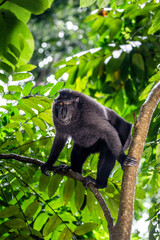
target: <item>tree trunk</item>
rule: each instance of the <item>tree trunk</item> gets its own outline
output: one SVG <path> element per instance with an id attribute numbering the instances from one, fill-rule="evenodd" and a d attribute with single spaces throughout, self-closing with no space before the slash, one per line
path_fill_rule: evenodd
<path id="1" fill-rule="evenodd" d="M 133 157 L 137 160 L 138 164 L 136 167 L 125 167 L 123 178 L 119 210 L 118 219 L 116 224 L 113 229 L 111 233 L 110 240 L 128 240 L 130 239 L 132 223 L 134 206 L 134 199 L 136 183 L 137 171 L 143 151 L 150 124 L 152 116 L 157 105 L 160 100 L 160 82 L 155 85 L 145 102 L 142 106 L 140 112 L 138 120 L 135 125 L 134 133 L 128 155 Z"/>

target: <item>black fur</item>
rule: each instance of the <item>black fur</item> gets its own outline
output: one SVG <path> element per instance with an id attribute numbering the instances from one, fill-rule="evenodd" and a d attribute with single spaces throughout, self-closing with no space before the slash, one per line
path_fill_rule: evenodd
<path id="1" fill-rule="evenodd" d="M 71 155 L 71 169 L 76 172 L 81 173 L 83 164 L 87 158 L 91 153 L 100 152 L 96 181 L 87 177 L 83 184 L 87 185 L 91 180 L 98 188 L 102 188 L 106 187 L 109 175 L 114 167 L 116 159 L 120 162 L 122 168 L 127 165 L 132 166 L 137 164 L 136 160 L 125 155 L 124 151 L 130 146 L 132 124 L 127 122 L 112 110 L 101 105 L 90 97 L 79 92 L 67 90 L 61 90 L 59 96 L 53 105 L 53 119 L 56 130 L 56 134 L 51 151 L 48 161 L 41 166 L 44 175 L 51 165 L 53 165 L 63 148 L 69 136 L 71 136 L 74 142 L 74 144 Z"/>

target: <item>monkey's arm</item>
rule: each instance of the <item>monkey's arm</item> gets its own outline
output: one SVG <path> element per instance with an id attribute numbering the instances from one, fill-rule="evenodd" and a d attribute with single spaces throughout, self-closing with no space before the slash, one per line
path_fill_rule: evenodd
<path id="1" fill-rule="evenodd" d="M 44 175 L 50 175 L 47 173 L 47 169 L 48 171 L 50 167 L 54 164 L 62 150 L 65 145 L 65 144 L 67 140 L 67 136 L 64 136 L 64 134 L 61 134 L 57 133 L 54 139 L 50 154 L 47 162 L 42 165 L 41 167 L 42 173 L 46 174 Z"/>

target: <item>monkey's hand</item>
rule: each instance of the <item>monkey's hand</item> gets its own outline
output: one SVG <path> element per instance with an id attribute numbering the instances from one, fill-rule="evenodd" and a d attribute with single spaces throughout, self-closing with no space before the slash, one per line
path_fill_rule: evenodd
<path id="1" fill-rule="evenodd" d="M 53 165 L 52 164 L 48 164 L 47 162 L 41 165 L 41 169 L 42 173 L 46 175 L 47 176 L 49 176 L 49 173 L 46 171 L 50 170 L 48 171 L 53 171 L 54 169 Z"/>
<path id="2" fill-rule="evenodd" d="M 96 180 L 89 176 L 88 176 L 83 179 L 83 183 L 84 187 L 87 187 L 89 183 L 91 183 L 96 186 Z"/>
<path id="3" fill-rule="evenodd" d="M 60 171 L 67 171 L 71 169 L 71 167 L 67 165 L 63 164 L 62 164 L 58 166 L 55 166 L 54 168 L 54 172 L 55 174 L 59 172 Z"/>
<path id="4" fill-rule="evenodd" d="M 46 171 L 51 171 L 55 173 L 55 174 L 59 172 L 60 171 L 67 171 L 71 168 L 69 166 L 62 164 L 58 166 L 53 166 L 52 164 L 48 164 L 47 162 L 45 163 L 41 166 L 41 169 L 42 173 L 46 175 L 47 176 L 49 176 L 49 173 Z"/>
<path id="5" fill-rule="evenodd" d="M 134 158 L 130 156 L 126 156 L 126 157 L 122 165 L 121 166 L 123 171 L 124 169 L 124 167 L 127 166 L 137 166 L 137 160 Z"/>

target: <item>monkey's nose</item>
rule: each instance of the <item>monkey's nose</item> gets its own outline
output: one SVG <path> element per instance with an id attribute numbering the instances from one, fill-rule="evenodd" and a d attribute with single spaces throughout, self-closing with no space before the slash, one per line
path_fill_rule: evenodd
<path id="1" fill-rule="evenodd" d="M 67 114 L 67 108 L 65 107 L 63 107 L 61 111 L 61 115 L 63 119 L 66 118 Z"/>

